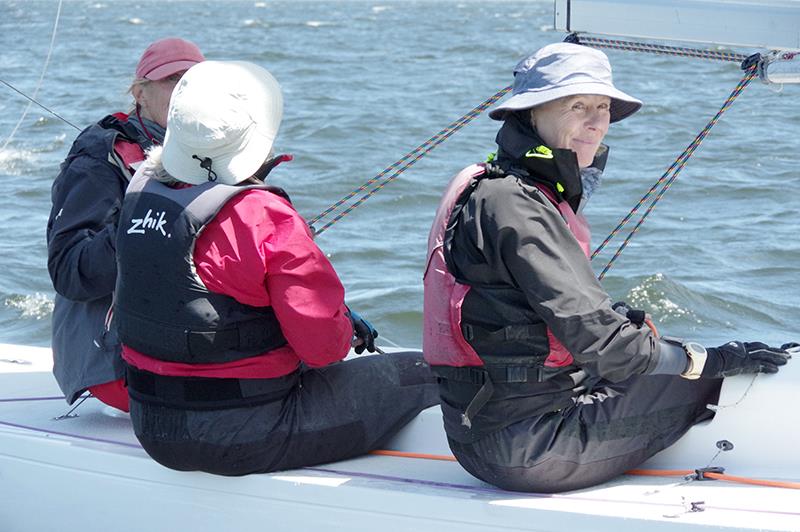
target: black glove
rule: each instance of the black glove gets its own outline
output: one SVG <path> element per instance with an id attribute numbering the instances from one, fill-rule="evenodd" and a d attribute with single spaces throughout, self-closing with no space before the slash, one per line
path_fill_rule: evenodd
<path id="1" fill-rule="evenodd" d="M 353 343 L 354 349 L 357 354 L 361 354 L 365 349 L 372 354 L 376 351 L 375 342 L 375 338 L 378 337 L 378 333 L 371 323 L 362 317 L 357 312 L 353 311 L 348 308 L 349 313 L 353 326 L 354 334 Z"/>
<path id="2" fill-rule="evenodd" d="M 781 348 L 782 350 L 786 350 L 798 347 L 800 347 L 800 343 L 794 342 L 790 342 L 782 345 Z"/>
<path id="3" fill-rule="evenodd" d="M 625 301 L 618 301 L 611 306 L 613 310 L 629 319 L 633 324 L 640 328 L 643 326 L 647 317 L 645 311 L 631 308 Z"/>
<path id="4" fill-rule="evenodd" d="M 780 366 L 785 365 L 791 356 L 784 350 L 772 347 L 760 342 L 745 343 L 733 341 L 715 348 L 709 348 L 706 362 L 701 375 L 702 377 L 715 378 L 727 377 L 744 373 L 777 373 Z"/>

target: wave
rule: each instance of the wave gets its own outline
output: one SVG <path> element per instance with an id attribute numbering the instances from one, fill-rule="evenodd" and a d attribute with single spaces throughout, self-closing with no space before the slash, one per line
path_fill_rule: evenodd
<path id="1" fill-rule="evenodd" d="M 5 299 L 5 306 L 20 311 L 20 317 L 25 318 L 33 318 L 39 320 L 49 317 L 52 313 L 54 305 L 54 301 L 47 294 L 37 293 L 27 295 L 14 295 L 10 296 Z"/>
<path id="2" fill-rule="evenodd" d="M 21 175 L 27 171 L 28 163 L 32 162 L 34 158 L 34 150 L 6 148 L 0 152 L 0 172 L 10 175 Z"/>
<path id="3" fill-rule="evenodd" d="M 681 285 L 670 280 L 662 273 L 657 273 L 644 279 L 628 292 L 628 302 L 632 307 L 644 310 L 662 322 L 687 319 L 698 320 L 692 310 L 684 306 L 680 301 L 689 293 L 687 289 Z"/>

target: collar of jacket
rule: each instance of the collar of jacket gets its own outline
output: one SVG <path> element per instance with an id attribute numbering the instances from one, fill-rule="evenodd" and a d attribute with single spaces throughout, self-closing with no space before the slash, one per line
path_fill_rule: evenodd
<path id="1" fill-rule="evenodd" d="M 496 163 L 505 173 L 514 175 L 539 185 L 545 185 L 553 192 L 559 201 L 566 201 L 574 211 L 578 211 L 583 191 L 582 187 L 581 174 L 576 155 L 572 150 L 547 147 L 533 128 L 515 113 L 510 113 L 498 133 L 496 139 L 499 149 Z M 602 143 L 591 165 L 602 172 L 607 161 L 608 147 Z"/>
<path id="2" fill-rule="evenodd" d="M 100 127 L 110 130 L 114 130 L 122 134 L 125 139 L 139 144 L 142 149 L 146 151 L 153 147 L 153 143 L 145 134 L 140 125 L 136 120 L 132 120 L 126 115 L 122 113 L 117 113 L 104 117 L 99 123 Z M 155 140 L 160 144 L 163 143 L 165 130 L 155 123 L 146 119 L 142 119 Z"/>
<path id="3" fill-rule="evenodd" d="M 139 132 L 140 137 L 147 140 L 148 144 L 153 145 L 151 144 L 163 145 L 166 132 L 166 129 L 153 121 L 149 119 L 140 116 L 136 116 L 136 111 L 129 117 L 128 122 L 130 124 Z"/>

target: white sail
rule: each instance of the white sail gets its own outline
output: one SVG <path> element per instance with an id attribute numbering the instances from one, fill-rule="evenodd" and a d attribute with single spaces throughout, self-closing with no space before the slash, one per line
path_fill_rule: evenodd
<path id="1" fill-rule="evenodd" d="M 800 50 L 800 0 L 555 0 L 555 27 L 560 31 L 619 36 L 643 40 L 663 40 L 704 43 L 737 47 L 773 50 Z"/>

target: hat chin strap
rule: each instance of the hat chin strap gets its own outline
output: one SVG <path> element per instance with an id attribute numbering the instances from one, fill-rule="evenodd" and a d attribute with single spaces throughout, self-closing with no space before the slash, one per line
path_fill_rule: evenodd
<path id="1" fill-rule="evenodd" d="M 208 172 L 208 181 L 213 182 L 217 181 L 217 174 L 212 170 L 212 166 L 213 160 L 209 157 L 201 157 L 194 153 L 191 158 L 200 161 L 200 167 Z"/>

